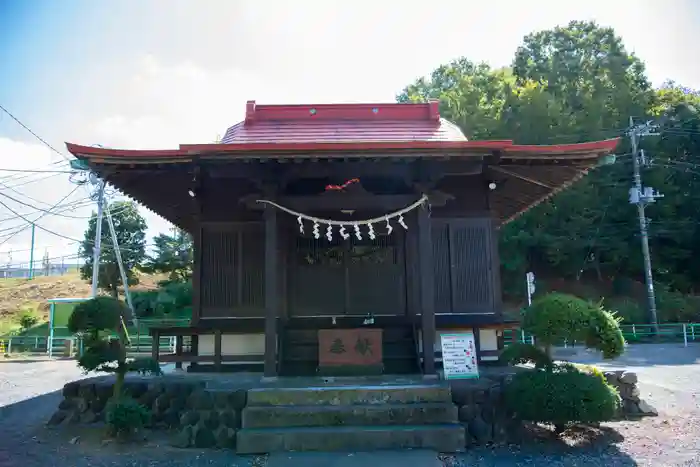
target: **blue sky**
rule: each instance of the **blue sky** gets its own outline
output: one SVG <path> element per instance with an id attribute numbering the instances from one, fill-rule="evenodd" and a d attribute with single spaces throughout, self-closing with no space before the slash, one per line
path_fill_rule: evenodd
<path id="1" fill-rule="evenodd" d="M 647 1 L 643 0 L 589 0 L 584 2 L 495 0 L 484 2 L 435 0 L 429 3 L 391 0 L 322 1 L 220 0 L 0 0 L 0 103 L 55 147 L 63 152 L 63 141 L 129 148 L 173 147 L 180 143 L 210 142 L 243 117 L 246 99 L 255 99 L 262 103 L 302 103 L 392 101 L 402 87 L 446 61 L 461 56 L 496 66 L 508 65 L 524 34 L 577 20 L 593 20 L 615 28 L 627 46 L 646 62 L 649 76 L 656 85 L 668 79 L 700 89 L 699 33 L 700 5 L 692 0 Z M 7 116 L 0 115 L 0 155 L 2 168 L 43 168 L 60 159 Z M 74 189 L 64 175 L 17 186 L 16 190 L 50 206 Z M 37 223 L 71 238 L 81 238 L 86 221 L 48 215 Z M 47 248 L 52 258 L 76 252 L 74 242 L 37 231 L 39 257 Z M 0 263 L 7 262 L 7 252 L 13 248 L 13 263 L 27 259 L 30 235 L 27 230 L 0 245 Z M 13 229 L 23 221 L 0 221 L 0 244 Z M 146 212 L 152 235 L 168 225 Z M 17 178 L 0 172 L 0 182 L 13 186 L 30 180 Z M 4 199 L 7 204 L 33 219 L 38 213 Z M 70 211 L 73 216 L 90 216 L 89 205 Z M 76 202 L 87 197 L 82 187 L 68 199 Z M 11 216 L 0 206 L 0 220 Z"/>

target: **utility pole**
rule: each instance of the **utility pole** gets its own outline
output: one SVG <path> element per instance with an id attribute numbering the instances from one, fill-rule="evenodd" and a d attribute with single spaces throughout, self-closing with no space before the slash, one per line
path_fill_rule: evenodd
<path id="1" fill-rule="evenodd" d="M 107 220 L 112 240 L 115 256 L 117 260 L 121 278 L 124 288 L 125 296 L 127 304 L 132 312 L 134 324 L 137 325 L 137 319 L 134 310 L 128 285 L 128 280 L 124 266 L 119 246 L 118 239 L 109 207 L 108 205 L 106 208 Z"/>
<path id="2" fill-rule="evenodd" d="M 34 277 L 34 256 L 35 234 L 35 225 L 36 224 L 32 223 L 31 228 L 31 245 L 30 254 L 29 275 L 29 279 L 33 279 Z"/>
<path id="3" fill-rule="evenodd" d="M 98 183 L 97 204 L 97 208 L 96 231 L 94 244 L 93 259 L 92 293 L 93 298 L 97 296 L 101 247 L 102 224 L 103 216 L 104 191 L 105 187 L 104 181 L 100 180 Z"/>
<path id="4" fill-rule="evenodd" d="M 664 196 L 657 193 L 650 187 L 643 187 L 641 176 L 641 164 L 647 165 L 647 162 L 642 149 L 641 154 L 638 148 L 640 136 L 649 135 L 649 125 L 645 124 L 640 126 L 635 126 L 632 117 L 630 117 L 630 136 L 631 140 L 633 163 L 633 186 L 629 192 L 629 199 L 631 204 L 636 204 L 638 212 L 641 242 L 645 273 L 645 279 L 647 291 L 648 306 L 651 323 L 657 336 L 659 331 L 652 271 L 651 260 L 648 238 L 648 221 L 645 214 L 645 205 L 655 202 L 656 199 Z"/>

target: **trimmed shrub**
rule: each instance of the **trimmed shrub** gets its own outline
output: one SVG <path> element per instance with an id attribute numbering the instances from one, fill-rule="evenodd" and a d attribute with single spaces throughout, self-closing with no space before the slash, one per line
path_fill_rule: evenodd
<path id="1" fill-rule="evenodd" d="M 588 328 L 585 337 L 585 343 L 588 348 L 593 348 L 602 352 L 604 358 L 609 359 L 617 358 L 624 352 L 625 346 L 625 341 L 619 325 L 620 320 L 612 313 L 602 308 L 602 306 L 594 306 L 590 311 Z"/>
<path id="2" fill-rule="evenodd" d="M 534 364 L 536 368 L 546 369 L 550 369 L 554 364 L 553 360 L 545 352 L 533 345 L 525 343 L 516 343 L 509 346 L 501 353 L 500 360 L 505 363 L 512 365 L 525 364 L 530 363 Z"/>
<path id="3" fill-rule="evenodd" d="M 557 365 L 552 371 L 536 370 L 516 374 L 505 389 L 505 402 L 507 407 L 519 420 L 554 424 L 557 432 L 561 432 L 568 426 L 575 423 L 597 423 L 611 420 L 615 416 L 621 405 L 621 399 L 616 389 L 608 383 L 600 372 L 584 372 L 572 365 Z"/>
<path id="4" fill-rule="evenodd" d="M 111 435 L 122 437 L 126 437 L 131 435 L 136 431 L 144 427 L 149 422 L 151 414 L 149 410 L 132 398 L 127 396 L 120 396 L 110 400 L 107 405 L 105 415 L 105 419 Z"/>
<path id="5" fill-rule="evenodd" d="M 567 339 L 571 341 L 582 336 L 582 331 L 587 328 L 588 324 L 589 313 L 591 306 L 588 302 L 575 296 L 561 293 L 553 292 L 537 298 L 533 301 L 532 305 L 524 310 L 523 323 L 523 329 L 532 335 L 543 344 L 549 346 L 555 345 Z"/>

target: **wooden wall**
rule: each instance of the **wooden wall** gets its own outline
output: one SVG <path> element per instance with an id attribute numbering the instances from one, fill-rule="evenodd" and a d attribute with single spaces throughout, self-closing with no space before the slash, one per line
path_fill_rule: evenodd
<path id="1" fill-rule="evenodd" d="M 317 240 L 310 237 L 310 224 L 304 236 L 300 235 L 294 218 L 284 213 L 279 214 L 278 235 L 280 315 L 288 317 L 362 315 L 420 315 L 417 222 L 416 212 L 406 215 L 407 232 L 395 223 L 394 231 L 390 237 L 378 235 L 376 240 L 358 242 L 353 238 L 343 242 L 337 238 L 330 246 L 323 235 Z M 454 197 L 443 206 L 433 207 L 431 211 L 436 313 L 473 315 L 500 314 L 501 300 L 497 247 L 494 224 L 488 212 L 487 194 L 482 177 L 446 177 L 437 188 Z M 201 284 L 201 318 L 250 317 L 265 317 L 264 225 L 260 212 L 247 210 L 237 200 L 245 188 L 233 187 L 228 192 L 218 183 L 207 192 L 209 202 L 214 198 L 219 202 L 202 208 L 201 241 Z M 380 234 L 383 226 L 374 226 Z M 364 248 L 368 254 L 357 254 Z"/>

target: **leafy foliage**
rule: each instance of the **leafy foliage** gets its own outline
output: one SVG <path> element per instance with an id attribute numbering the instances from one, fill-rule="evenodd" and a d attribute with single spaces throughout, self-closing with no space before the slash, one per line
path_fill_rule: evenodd
<path id="1" fill-rule="evenodd" d="M 171 235 L 161 234 L 153 238 L 154 248 L 154 253 L 148 259 L 145 265 L 145 270 L 152 272 L 164 273 L 169 275 L 170 280 L 183 282 L 189 280 L 192 274 L 193 254 L 193 247 L 191 235 L 180 229 L 174 228 Z"/>
<path id="2" fill-rule="evenodd" d="M 27 330 L 38 324 L 39 320 L 38 316 L 33 312 L 26 309 L 21 315 L 19 319 L 19 323 L 23 330 Z"/>
<path id="3" fill-rule="evenodd" d="M 588 325 L 585 336 L 585 343 L 587 347 L 596 349 L 600 351 L 605 359 L 611 359 L 619 357 L 624 353 L 625 347 L 625 341 L 619 325 L 621 321 L 600 305 L 590 307 L 588 318 Z"/>
<path id="4" fill-rule="evenodd" d="M 110 208 L 122 259 L 129 285 L 138 285 L 138 275 L 136 269 L 145 259 L 146 233 L 146 222 L 139 212 L 136 203 L 119 201 L 111 204 Z M 123 286 L 115 251 L 106 216 L 102 220 L 100 262 L 98 284 L 100 288 L 109 292 L 115 299 L 118 295 L 118 287 Z M 80 252 L 85 262 L 80 271 L 82 279 L 91 281 L 93 272 L 93 259 L 97 222 L 97 214 L 93 213 L 81 244 Z"/>
<path id="5" fill-rule="evenodd" d="M 127 396 L 123 396 L 116 398 L 112 398 L 108 403 L 106 407 L 106 414 L 105 419 L 111 434 L 122 437 L 131 435 L 137 430 L 142 428 L 149 422 L 151 415 L 149 410 L 132 398 Z"/>
<path id="6" fill-rule="evenodd" d="M 545 352 L 533 345 L 525 343 L 517 343 L 509 345 L 501 354 L 500 360 L 505 363 L 512 365 L 514 365 L 533 363 L 537 369 L 550 369 L 553 367 L 554 363 L 550 356 Z"/>
<path id="7" fill-rule="evenodd" d="M 125 303 L 111 297 L 97 297 L 77 304 L 68 320 L 68 330 L 73 333 L 108 331 L 116 331 L 119 327 L 121 323 L 121 319 L 128 317 L 128 308 Z"/>
<path id="8" fill-rule="evenodd" d="M 660 137 L 643 138 L 642 146 L 655 162 L 643 172 L 645 182 L 666 196 L 649 207 L 652 262 L 656 279 L 681 292 L 693 292 L 700 280 L 700 262 L 692 260 L 700 255 L 700 147 L 700 93 L 671 82 L 655 90 L 651 87 L 642 62 L 627 50 L 614 30 L 589 22 L 575 21 L 564 26 L 529 34 L 515 53 L 511 68 L 494 69 L 463 57 L 436 68 L 429 77 L 421 78 L 408 86 L 396 97 L 399 102 L 417 102 L 433 98 L 440 99 L 441 114 L 458 124 L 468 137 L 475 139 L 511 139 L 520 144 L 558 144 L 624 136 L 631 116 L 653 119 L 659 123 Z M 616 164 L 597 168 L 581 181 L 502 228 L 500 246 L 504 293 L 523 298 L 523 276 L 529 269 L 541 277 L 588 278 L 600 281 L 623 277 L 643 282 L 643 272 L 636 213 L 628 204 L 631 164 L 628 142 L 623 138 Z M 689 319 L 688 315 L 678 316 L 659 307 L 661 318 L 669 321 Z M 692 319 L 700 319 L 697 306 Z M 644 305 L 643 297 L 631 297 Z"/>
<path id="9" fill-rule="evenodd" d="M 114 387 L 114 397 L 119 400 L 126 373 L 132 371 L 144 374 L 162 374 L 158 363 L 150 359 L 128 359 L 126 355 L 126 346 L 127 336 L 124 327 L 126 313 L 128 309 L 125 303 L 111 297 L 97 297 L 78 304 L 69 318 L 68 327 L 71 332 L 79 334 L 83 337 L 83 351 L 78 360 L 78 366 L 87 372 L 94 371 L 115 373 L 117 377 Z M 117 339 L 111 338 L 113 333 L 117 334 Z"/>
<path id="10" fill-rule="evenodd" d="M 534 300 L 531 306 L 524 310 L 522 326 L 525 331 L 535 336 L 537 344 L 544 346 L 547 355 L 552 346 L 559 344 L 566 340 L 570 342 L 576 341 L 583 342 L 590 348 L 594 348 L 602 352 L 604 358 L 612 359 L 621 355 L 624 351 L 624 339 L 619 325 L 619 321 L 614 315 L 603 308 L 601 304 L 595 304 L 571 295 L 559 293 L 549 293 Z"/>
<path id="11" fill-rule="evenodd" d="M 140 318 L 164 317 L 181 314 L 186 315 L 188 310 L 191 310 L 192 302 L 192 282 L 173 282 L 167 281 L 159 284 L 158 290 L 140 291 L 132 293 L 132 300 L 136 315 Z"/>
<path id="12" fill-rule="evenodd" d="M 522 326 L 525 331 L 535 336 L 538 342 L 549 345 L 555 345 L 566 340 L 580 340 L 588 324 L 589 314 L 591 306 L 586 301 L 571 295 L 559 293 L 550 293 L 535 299 L 530 307 L 524 310 Z"/>
<path id="13" fill-rule="evenodd" d="M 593 423 L 611 420 L 620 408 L 621 400 L 617 390 L 608 383 L 600 372 L 585 372 L 572 365 L 561 365 L 550 371 L 539 370 L 517 373 L 505 389 L 505 401 L 508 408 L 521 420 L 536 422 L 552 423 L 561 431 L 563 427 L 575 423 Z"/>

